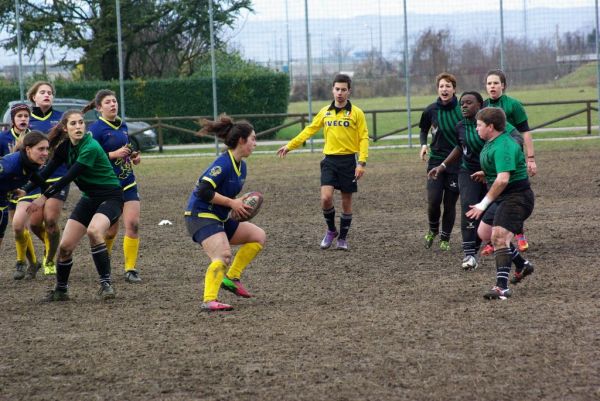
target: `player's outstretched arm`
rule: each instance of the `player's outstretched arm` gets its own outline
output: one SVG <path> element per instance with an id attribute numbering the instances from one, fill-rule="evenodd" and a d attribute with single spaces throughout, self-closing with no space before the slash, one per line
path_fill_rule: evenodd
<path id="1" fill-rule="evenodd" d="M 278 149 L 277 154 L 280 158 L 284 158 L 290 150 L 289 149 L 287 146 L 288 145 L 284 145 Z"/>

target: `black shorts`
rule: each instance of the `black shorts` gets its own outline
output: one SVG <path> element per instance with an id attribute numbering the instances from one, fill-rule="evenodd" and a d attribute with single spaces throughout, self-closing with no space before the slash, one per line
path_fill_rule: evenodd
<path id="1" fill-rule="evenodd" d="M 535 198 L 532 189 L 503 195 L 486 209 L 482 221 L 489 225 L 502 227 L 515 234 L 523 232 L 523 226 L 524 222 L 531 214 L 534 208 Z"/>
<path id="2" fill-rule="evenodd" d="M 194 242 L 201 244 L 205 239 L 220 232 L 224 232 L 230 241 L 239 225 L 239 222 L 229 219 L 224 222 L 215 219 L 193 216 L 186 216 L 185 219 L 187 229 Z"/>
<path id="3" fill-rule="evenodd" d="M 357 164 L 356 161 L 356 157 L 353 153 L 348 155 L 326 155 L 324 159 L 320 162 L 321 172 L 321 186 L 332 186 L 336 189 L 344 193 L 352 193 L 357 192 L 357 184 L 355 174 Z"/>
<path id="4" fill-rule="evenodd" d="M 105 215 L 110 221 L 111 225 L 117 222 L 122 213 L 123 207 L 123 193 L 121 189 L 119 189 L 107 193 L 103 196 L 98 196 L 90 197 L 84 196 L 79 200 L 69 218 L 79 222 L 87 227 L 95 214 L 99 213 Z"/>

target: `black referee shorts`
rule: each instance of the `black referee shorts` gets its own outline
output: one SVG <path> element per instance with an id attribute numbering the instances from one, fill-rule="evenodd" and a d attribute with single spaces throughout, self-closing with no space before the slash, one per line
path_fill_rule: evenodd
<path id="1" fill-rule="evenodd" d="M 353 153 L 348 155 L 326 155 L 324 159 L 320 162 L 321 172 L 321 186 L 332 186 L 336 189 L 344 193 L 352 193 L 357 192 L 357 183 L 355 178 L 356 162 L 356 157 Z"/>

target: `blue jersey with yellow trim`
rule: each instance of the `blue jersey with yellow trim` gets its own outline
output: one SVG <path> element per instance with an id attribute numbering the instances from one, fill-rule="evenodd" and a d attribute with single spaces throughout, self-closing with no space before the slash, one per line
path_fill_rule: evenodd
<path id="1" fill-rule="evenodd" d="M 247 170 L 245 161 L 241 161 L 239 165 L 235 160 L 231 151 L 229 150 L 217 157 L 198 179 L 197 183 L 188 200 L 186 211 L 186 215 L 190 214 L 193 216 L 211 218 L 223 221 L 227 219 L 230 208 L 203 201 L 197 196 L 198 184 L 202 181 L 210 182 L 216 192 L 229 198 L 235 198 L 242 190 L 246 177 Z"/>
<path id="2" fill-rule="evenodd" d="M 94 139 L 99 142 L 102 147 L 107 154 L 120 148 L 130 143 L 127 124 L 119 119 L 115 122 L 111 122 L 101 117 L 97 121 L 91 124 L 88 129 L 92 134 Z M 129 156 L 128 157 L 110 160 L 111 164 L 116 175 L 119 179 L 122 187 L 131 187 L 135 182 L 135 176 L 133 170 L 133 164 Z"/>
<path id="3" fill-rule="evenodd" d="M 4 130 L 0 132 L 0 157 L 4 156 L 11 153 L 12 148 L 15 144 L 18 137 L 11 128 L 10 130 Z"/>
<path id="4" fill-rule="evenodd" d="M 44 115 L 40 114 L 41 110 L 34 106 L 30 119 L 29 129 L 40 131 L 45 134 L 48 134 L 51 129 L 60 122 L 63 112 L 51 109 Z M 62 165 L 54 171 L 47 181 L 50 183 L 57 181 L 68 171 L 67 165 Z"/>
<path id="5" fill-rule="evenodd" d="M 25 165 L 23 153 L 21 152 L 14 152 L 0 158 L 0 202 L 4 202 L 7 198 L 8 192 L 12 191 L 26 184 L 29 180 L 33 172 L 29 166 L 29 168 Z"/>

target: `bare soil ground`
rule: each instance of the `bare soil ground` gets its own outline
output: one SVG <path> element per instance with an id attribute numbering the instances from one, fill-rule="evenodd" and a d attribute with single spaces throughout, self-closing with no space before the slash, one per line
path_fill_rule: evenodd
<path id="1" fill-rule="evenodd" d="M 121 240 L 116 241 L 113 263 L 117 299 L 106 304 L 96 299 L 97 277 L 85 238 L 76 254 L 70 285 L 72 301 L 58 304 L 39 303 L 46 289 L 53 285 L 53 278 L 41 276 L 32 281 L 13 281 L 14 250 L 12 234 L 8 232 L 1 249 L 0 294 L 0 399 L 5 400 L 431 400 L 600 400 L 600 270 L 598 266 L 599 225 L 598 146 L 570 148 L 538 152 L 539 176 L 533 180 L 537 207 L 526 225 L 532 248 L 526 255 L 536 266 L 535 274 L 517 286 L 511 300 L 486 302 L 481 295 L 495 283 L 495 266 L 490 257 L 474 272 L 461 271 L 460 232 L 456 223 L 451 252 L 424 249 L 421 239 L 426 229 L 424 165 L 408 152 L 374 152 L 356 198 L 349 252 L 318 249 L 324 228 L 318 197 L 320 155 L 291 155 L 283 162 L 270 155 L 250 157 L 246 189 L 263 191 L 266 201 L 254 221 L 268 233 L 268 245 L 246 271 L 243 282 L 256 297 L 242 300 L 222 291 L 220 298 L 235 305 L 235 311 L 221 314 L 203 314 L 199 308 L 207 258 L 186 233 L 182 213 L 189 191 L 210 158 L 146 160 L 137 171 L 142 195 L 142 241 L 139 264 L 144 283 L 134 286 L 123 282 Z M 173 222 L 173 226 L 157 226 L 163 218 Z M 73 206 L 78 196 L 71 195 L 69 207 Z"/>

